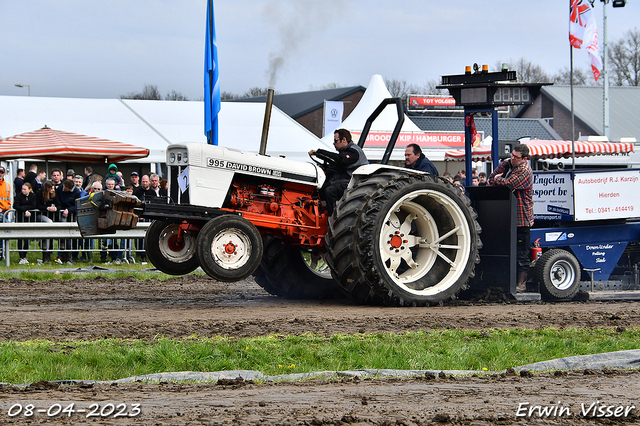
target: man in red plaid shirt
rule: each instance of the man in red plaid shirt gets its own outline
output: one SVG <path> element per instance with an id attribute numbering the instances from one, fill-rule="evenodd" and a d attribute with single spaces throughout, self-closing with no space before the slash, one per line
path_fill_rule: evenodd
<path id="1" fill-rule="evenodd" d="M 528 162 L 529 158 L 529 147 L 525 144 L 519 144 L 513 149 L 510 159 L 504 161 L 489 175 L 489 184 L 507 186 L 514 194 L 517 200 L 517 268 L 518 272 L 517 281 L 517 291 L 525 291 L 530 262 L 530 229 L 533 224 L 533 205 L 532 190 L 533 174 Z"/>

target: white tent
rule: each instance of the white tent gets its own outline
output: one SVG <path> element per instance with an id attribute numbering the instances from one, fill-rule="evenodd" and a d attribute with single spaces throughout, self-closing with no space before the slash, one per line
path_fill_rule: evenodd
<path id="1" fill-rule="evenodd" d="M 381 75 L 374 75 L 371 79 L 369 84 L 362 98 L 356 107 L 351 113 L 339 126 L 348 130 L 361 131 L 370 115 L 380 104 L 384 99 L 392 97 L 385 84 Z M 388 131 L 393 130 L 397 122 L 397 110 L 395 105 L 388 105 L 384 110 L 372 124 L 370 131 Z M 405 120 L 402 127 L 402 132 L 423 132 L 405 115 Z"/>
<path id="2" fill-rule="evenodd" d="M 21 96 L 0 96 L 0 135 L 5 138 L 23 133 L 37 130 L 46 125 L 52 129 L 65 131 L 89 136 L 98 137 L 144 147 L 150 149 L 150 156 L 136 162 L 152 163 L 164 161 L 164 151 L 169 143 L 164 140 L 130 111 L 118 99 L 94 99 L 56 98 Z"/>
<path id="3" fill-rule="evenodd" d="M 170 143 L 195 142 L 207 143 L 204 133 L 204 102 L 187 102 L 123 100 L 126 105 L 142 120 Z M 222 102 L 219 118 L 219 146 L 252 152 L 259 152 L 265 111 L 265 103 Z M 280 156 L 299 161 L 309 161 L 308 151 L 319 148 L 331 149 L 331 145 L 322 144 L 317 137 L 275 106 L 273 106 L 268 134 L 266 155 Z"/>
<path id="4" fill-rule="evenodd" d="M 361 132 L 365 125 L 366 121 L 383 100 L 392 97 L 380 75 L 374 75 L 371 80 L 361 100 L 353 111 L 338 127 L 347 129 L 354 134 L 354 142 L 358 141 Z M 370 136 L 375 133 L 385 133 L 387 138 L 394 129 L 398 119 L 396 104 L 387 106 L 371 125 Z M 387 141 L 381 141 L 374 146 L 368 140 L 363 148 L 369 160 L 381 160 L 387 145 Z M 426 134 L 405 115 L 401 132 L 403 136 L 412 135 L 422 135 Z M 426 155 L 433 161 L 443 161 L 445 152 L 451 148 L 444 145 L 440 148 L 422 148 Z M 404 153 L 406 144 L 397 143 L 390 160 L 404 160 Z M 332 142 L 333 135 L 327 135 L 321 140 L 327 144 Z"/>
<path id="5" fill-rule="evenodd" d="M 39 129 L 46 125 L 50 128 L 142 146 L 150 149 L 150 157 L 134 162 L 147 163 L 164 163 L 166 147 L 172 143 L 191 142 L 207 143 L 204 131 L 204 102 L 151 101 L 108 99 L 54 98 L 19 96 L 0 96 L 0 136 L 7 137 Z M 237 103 L 223 102 L 219 118 L 219 145 L 247 151 L 257 152 L 259 148 L 266 105 L 257 103 Z M 307 151 L 321 147 L 331 150 L 330 145 L 324 144 L 314 135 L 274 106 L 272 112 L 266 154 L 274 156 L 284 155 L 288 158 L 301 161 L 309 161 Z"/>

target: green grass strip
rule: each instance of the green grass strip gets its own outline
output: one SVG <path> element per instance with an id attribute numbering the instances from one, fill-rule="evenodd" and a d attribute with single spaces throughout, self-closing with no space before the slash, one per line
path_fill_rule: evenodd
<path id="1" fill-rule="evenodd" d="M 328 370 L 371 369 L 497 370 L 562 357 L 632 349 L 640 347 L 640 330 L 636 328 L 618 332 L 612 329 L 585 330 L 581 329 L 560 330 L 549 328 L 541 330 L 488 330 L 484 331 L 454 330 L 385 334 L 336 335 L 328 338 L 314 335 L 294 336 L 273 335 L 265 337 L 235 339 L 223 338 L 193 338 L 178 340 L 160 338 L 150 341 L 110 339 L 94 341 L 70 341 L 59 343 L 42 340 L 0 343 L 0 381 L 19 384 L 45 380 L 109 380 L 138 375 L 163 372 L 196 371 L 206 372 L 237 369 L 256 370 L 268 375 Z"/>

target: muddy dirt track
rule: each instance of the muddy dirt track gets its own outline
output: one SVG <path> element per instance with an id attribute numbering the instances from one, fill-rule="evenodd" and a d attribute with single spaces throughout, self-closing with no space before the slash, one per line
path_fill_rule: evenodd
<path id="1" fill-rule="evenodd" d="M 566 374 L 504 375 L 481 377 L 424 377 L 409 379 L 378 379 L 257 384 L 238 381 L 215 384 L 150 384 L 71 386 L 45 383 L 30 389 L 0 388 L 0 424 L 55 421 L 65 423 L 169 425 L 198 424 L 367 424 L 388 425 L 459 424 L 470 425 L 499 424 L 577 424 L 640 423 L 640 376 L 637 372 L 588 370 Z M 457 302 L 451 305 L 425 308 L 388 308 L 355 306 L 345 300 L 318 301 L 291 301 L 269 296 L 251 280 L 232 284 L 222 284 L 196 274 L 164 281 L 139 281 L 134 278 L 114 280 L 103 278 L 40 282 L 0 278 L 0 339 L 18 341 L 30 339 L 94 339 L 110 337 L 149 339 L 159 336 L 179 338 L 195 335 L 244 337 L 276 333 L 287 334 L 315 333 L 320 334 L 397 332 L 449 328 L 483 329 L 488 328 L 625 328 L 640 325 L 640 304 L 636 302 L 575 302 L 571 303 Z M 99 403 L 101 409 L 110 402 L 132 415 L 134 403 L 139 403 L 142 412 L 134 417 L 86 417 L 88 413 L 75 413 L 70 417 L 47 418 L 46 413 L 36 413 L 35 417 L 9 416 L 8 411 L 15 404 L 33 404 L 38 409 L 49 409 L 59 402 L 63 408 L 73 402 L 76 409 Z M 584 413 L 596 400 L 612 406 L 610 417 L 598 418 Z M 554 411 L 559 415 L 540 418 L 535 408 L 531 416 L 515 416 L 534 406 Z M 636 407 L 617 417 L 632 405 Z"/>

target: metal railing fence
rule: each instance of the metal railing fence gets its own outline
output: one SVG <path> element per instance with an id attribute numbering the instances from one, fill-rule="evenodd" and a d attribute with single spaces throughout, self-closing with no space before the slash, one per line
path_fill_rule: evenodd
<path id="1" fill-rule="evenodd" d="M 83 238 L 75 220 L 64 222 L 44 222 L 36 221 L 37 215 L 32 215 L 34 220 L 15 222 L 19 214 L 14 210 L 10 210 L 3 213 L 0 219 L 0 244 L 3 248 L 5 266 L 10 266 L 10 255 L 12 251 L 42 253 L 43 250 L 52 253 L 69 253 L 70 257 L 74 252 L 99 253 L 108 253 L 113 259 L 113 253 L 122 253 L 123 259 L 131 259 L 135 253 L 145 253 L 141 243 L 151 222 L 139 221 L 136 228 L 128 230 L 119 230 L 114 234 L 87 237 Z M 112 241 L 110 247 L 104 242 Z M 17 244 L 22 239 L 22 248 Z M 28 240 L 26 246 L 24 240 Z"/>

